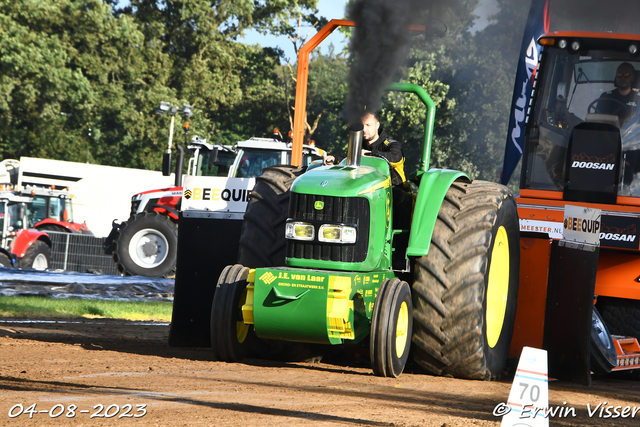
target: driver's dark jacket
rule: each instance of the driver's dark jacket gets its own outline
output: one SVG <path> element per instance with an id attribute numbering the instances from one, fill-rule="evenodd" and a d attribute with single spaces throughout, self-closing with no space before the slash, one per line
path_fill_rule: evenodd
<path id="1" fill-rule="evenodd" d="M 598 104 L 596 110 L 598 113 L 607 114 L 614 114 L 618 115 L 622 126 L 629 118 L 635 114 L 638 103 L 638 94 L 635 90 L 631 90 L 627 95 L 621 95 L 619 91 L 616 88 L 615 90 L 603 93 L 598 100 Z M 612 99 L 618 102 L 607 102 L 607 99 Z M 626 110 L 618 103 L 619 102 L 624 105 L 626 106 Z"/>
<path id="2" fill-rule="evenodd" d="M 401 143 L 393 139 L 383 130 L 380 134 L 377 140 L 370 144 L 363 140 L 363 148 L 371 151 L 371 155 L 383 157 L 389 161 L 393 167 L 391 169 L 391 177 L 392 185 L 401 185 L 405 181 L 404 168 L 404 156 Z"/>

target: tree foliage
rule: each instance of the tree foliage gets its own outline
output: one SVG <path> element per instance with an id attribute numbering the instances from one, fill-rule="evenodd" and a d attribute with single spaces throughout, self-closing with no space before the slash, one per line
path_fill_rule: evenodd
<path id="1" fill-rule="evenodd" d="M 186 102 L 194 107 L 194 116 L 189 119 L 193 133 L 217 143 L 230 144 L 254 136 L 269 136 L 276 126 L 285 133 L 291 129 L 295 94 L 296 61 L 282 66 L 282 50 L 248 45 L 239 38 L 248 29 L 289 36 L 298 49 L 308 36 L 300 25 L 320 27 L 328 20 L 317 13 L 317 0 L 132 0 L 129 6 L 120 9 L 118 0 L 18 0 L 0 3 L 0 152 L 3 158 L 30 156 L 159 170 L 168 135 L 169 118 L 155 115 L 152 110 L 162 100 L 178 106 Z M 406 63 L 399 65 L 395 80 L 421 84 L 435 102 L 437 110 L 430 166 L 460 169 L 484 179 L 497 180 L 501 165 L 517 54 L 528 7 L 514 0 L 498 0 L 500 9 L 490 26 L 472 33 L 478 0 L 454 0 L 447 2 L 424 2 L 431 7 L 415 12 L 416 24 L 427 24 L 427 32 L 415 34 Z M 344 113 L 347 90 L 346 76 L 351 65 L 349 51 L 322 50 L 311 55 L 307 104 L 307 137 L 330 152 L 345 152 L 348 134 Z M 414 170 L 421 155 L 426 110 L 417 99 L 405 94 L 385 95 L 382 122 L 390 134 L 404 143 L 408 170 Z M 175 120 L 175 142 L 182 143 L 181 119 Z"/>
<path id="2" fill-rule="evenodd" d="M 502 164 L 511 97 L 515 76 L 517 57 L 528 5 L 512 0 L 498 0 L 500 11 L 486 27 L 476 32 L 472 32 L 479 0 L 457 0 L 452 3 L 444 3 L 440 6 L 438 19 L 433 21 L 432 31 L 427 30 L 426 37 L 417 40 L 412 47 L 413 65 L 426 61 L 434 65 L 432 77 L 446 84 L 450 89 L 446 96 L 456 101 L 456 109 L 444 133 L 437 137 L 443 145 L 451 150 L 446 159 L 447 166 L 471 172 L 477 178 L 498 181 Z"/>
<path id="3" fill-rule="evenodd" d="M 18 0 L 0 3 L 0 121 L 0 153 L 3 158 L 31 156 L 123 166 L 158 169 L 161 161 L 160 153 L 166 144 L 169 120 L 151 113 L 161 100 L 177 105 L 188 103 L 195 107 L 191 127 L 202 136 L 230 142 L 241 134 L 264 133 L 267 122 L 286 112 L 286 108 L 270 109 L 280 81 L 276 74 L 279 51 L 241 44 L 237 39 L 247 28 L 268 29 L 305 10 L 313 12 L 317 0 L 284 1 L 268 0 L 259 2 L 231 0 L 219 1 L 192 0 L 176 1 L 133 0 L 127 8 L 115 9 L 115 1 L 87 0 L 55 0 L 44 2 L 37 0 Z M 257 113 L 261 109 L 272 112 L 271 116 Z M 176 132 L 182 124 L 177 119 Z"/>

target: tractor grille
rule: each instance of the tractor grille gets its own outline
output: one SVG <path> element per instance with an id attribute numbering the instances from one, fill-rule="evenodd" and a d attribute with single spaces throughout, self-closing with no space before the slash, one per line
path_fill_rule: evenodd
<path id="1" fill-rule="evenodd" d="M 370 209 L 368 199 L 357 197 L 336 197 L 312 195 L 292 193 L 290 201 L 289 218 L 312 223 L 316 229 L 316 235 L 321 224 L 347 224 L 356 225 L 357 231 L 357 239 L 355 244 L 335 244 L 316 241 L 305 242 L 294 240 L 287 240 L 287 257 L 342 262 L 362 262 L 366 260 L 369 237 L 370 221 Z M 323 202 L 324 206 L 322 210 L 318 210 L 313 207 L 317 201 Z"/>

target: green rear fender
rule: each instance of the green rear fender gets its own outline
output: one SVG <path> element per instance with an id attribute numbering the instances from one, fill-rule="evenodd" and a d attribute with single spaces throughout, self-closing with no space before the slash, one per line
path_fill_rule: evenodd
<path id="1" fill-rule="evenodd" d="M 432 169 L 421 175 L 418 195 L 415 206 L 410 234 L 409 245 L 407 251 L 407 256 L 416 257 L 427 255 L 436 221 L 441 206 L 448 190 L 453 183 L 457 180 L 471 181 L 465 173 L 451 170 L 436 169 Z"/>

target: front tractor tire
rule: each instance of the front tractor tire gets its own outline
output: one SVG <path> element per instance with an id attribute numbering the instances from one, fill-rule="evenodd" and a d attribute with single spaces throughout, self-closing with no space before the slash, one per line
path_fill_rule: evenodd
<path id="1" fill-rule="evenodd" d="M 43 241 L 37 240 L 28 248 L 24 256 L 20 260 L 20 268 L 30 268 L 38 270 L 47 270 L 51 265 L 51 248 Z"/>
<path id="2" fill-rule="evenodd" d="M 239 242 L 238 263 L 249 268 L 273 267 L 284 266 L 286 251 L 285 225 L 288 214 L 291 187 L 295 179 L 303 173 L 305 169 L 287 165 L 278 165 L 264 169 L 261 176 L 256 177 L 256 184 L 251 192 L 250 200 L 246 209 Z M 318 361 L 325 350 L 321 347 L 305 343 L 282 341 L 270 339 L 262 339 L 253 335 L 252 352 L 262 358 L 292 361 Z"/>
<path id="3" fill-rule="evenodd" d="M 143 212 L 133 216 L 121 224 L 112 244 L 113 250 L 113 257 L 119 271 L 125 275 L 135 275 L 153 277 L 171 277 L 175 275 L 177 254 L 177 236 L 178 232 L 177 225 L 168 216 L 155 212 Z"/>
<path id="4" fill-rule="evenodd" d="M 256 178 L 256 184 L 251 193 L 251 198 L 245 213 L 239 245 L 238 263 L 251 268 L 283 266 L 285 262 L 286 245 L 285 234 L 285 224 L 288 214 L 290 195 L 290 189 L 295 179 L 302 174 L 304 169 L 286 165 L 279 165 L 263 169 L 262 175 Z"/>
<path id="5" fill-rule="evenodd" d="M 0 252 L 0 268 L 9 268 L 13 267 L 13 264 L 9 256 L 3 252 Z"/>
<path id="6" fill-rule="evenodd" d="M 520 254 L 519 249 L 519 225 L 516 204 L 508 187 L 489 182 L 475 181 L 473 183 L 455 182 L 448 191 L 439 211 L 428 254 L 416 260 L 413 290 L 414 312 L 413 349 L 415 361 L 430 373 L 468 379 L 490 380 L 499 377 L 505 366 L 514 326 L 517 302 Z"/>
<path id="7" fill-rule="evenodd" d="M 413 319 L 412 311 L 411 289 L 407 283 L 398 279 L 391 279 L 383 282 L 379 289 L 373 309 L 370 338 L 370 359 L 375 376 L 398 378 L 403 371 L 408 359 L 411 340 Z"/>
<path id="8" fill-rule="evenodd" d="M 238 264 L 225 267 L 219 278 L 214 295 L 210 320 L 211 342 L 212 351 L 215 359 L 219 361 L 230 362 L 239 362 L 243 360 L 249 350 L 250 343 L 254 338 L 253 325 L 243 323 L 242 308 L 246 300 L 248 284 L 246 280 L 250 269 Z"/>

